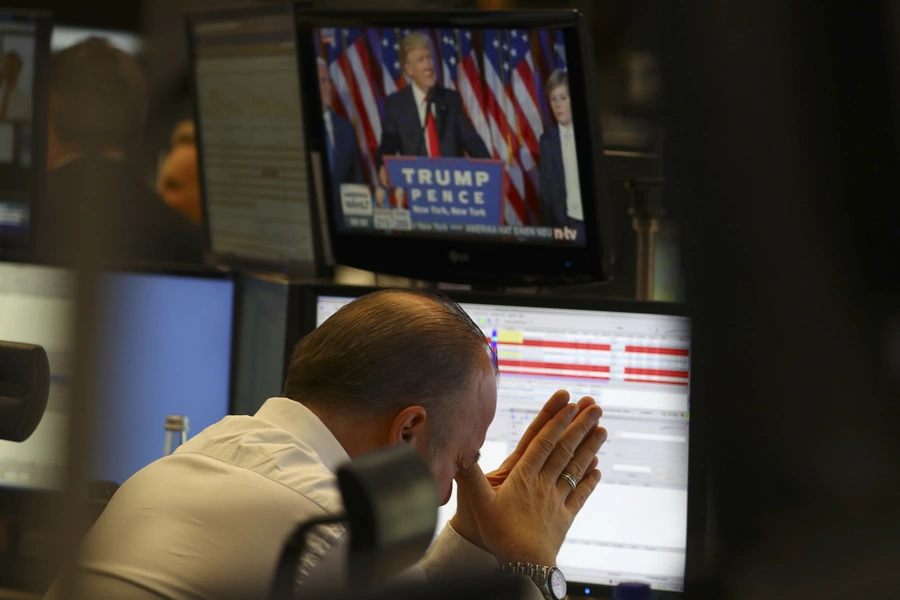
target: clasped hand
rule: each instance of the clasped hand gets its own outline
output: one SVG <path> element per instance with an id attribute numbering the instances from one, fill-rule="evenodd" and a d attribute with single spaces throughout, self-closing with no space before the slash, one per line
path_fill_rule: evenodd
<path id="1" fill-rule="evenodd" d="M 514 452 L 497 470 L 485 475 L 476 463 L 457 474 L 457 512 L 451 521 L 453 528 L 465 538 L 492 553 L 500 564 L 511 562 L 527 562 L 544 565 L 555 565 L 557 553 L 575 517 L 596 487 L 600 479 L 596 454 L 608 436 L 606 430 L 597 425 L 603 412 L 590 397 L 584 397 L 577 404 L 569 404 L 569 393 L 560 389 L 551 397 L 526 432 Z M 574 487 L 560 476 L 564 473 L 571 475 L 578 484 Z"/>

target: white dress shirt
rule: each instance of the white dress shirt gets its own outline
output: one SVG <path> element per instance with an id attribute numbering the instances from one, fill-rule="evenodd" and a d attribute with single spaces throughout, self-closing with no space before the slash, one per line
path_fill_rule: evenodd
<path id="1" fill-rule="evenodd" d="M 324 120 L 326 128 L 326 132 L 329 138 L 330 143 L 332 148 L 335 148 L 334 139 L 333 126 L 331 114 L 331 110 L 324 110 Z"/>
<path id="2" fill-rule="evenodd" d="M 122 485 L 85 539 L 78 559 L 85 598 L 192 599 L 267 598 L 283 543 L 298 523 L 344 511 L 334 471 L 350 457 L 324 424 L 302 404 L 286 398 L 269 399 L 254 416 L 230 416 L 203 431 L 172 454 L 145 467 Z M 318 527 L 308 541 L 297 579 L 306 594 L 344 591 L 348 540 L 341 525 Z M 464 539 L 447 525 L 437 538 L 423 561 L 397 577 L 405 583 L 453 575 L 487 573 L 496 568 L 495 558 Z M 535 585 L 535 600 L 543 598 Z M 51 588 L 48 598 L 59 591 Z"/>
<path id="3" fill-rule="evenodd" d="M 559 125 L 559 129 L 564 170 L 566 195 L 567 215 L 572 219 L 583 221 L 584 220 L 580 189 L 579 175 L 574 132 L 572 125 Z"/>
<path id="4" fill-rule="evenodd" d="M 421 90 L 418 86 L 413 83 L 411 83 L 412 90 L 418 113 L 420 125 L 424 127 L 426 118 L 427 103 L 426 98 L 427 89 L 426 91 Z M 434 106 L 432 103 L 432 114 L 434 114 Z"/>

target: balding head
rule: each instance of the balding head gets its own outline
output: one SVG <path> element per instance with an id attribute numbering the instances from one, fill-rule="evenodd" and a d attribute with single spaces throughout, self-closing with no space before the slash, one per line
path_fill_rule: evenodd
<path id="1" fill-rule="evenodd" d="M 448 423 L 450 415 L 465 409 L 465 393 L 476 376 L 493 367 L 496 376 L 496 359 L 481 330 L 457 304 L 441 295 L 415 290 L 387 289 L 365 295 L 342 308 L 296 346 L 288 373 L 284 395 L 308 406 L 353 419 L 386 414 L 412 404 L 424 406 L 430 415 L 433 427 Z"/>

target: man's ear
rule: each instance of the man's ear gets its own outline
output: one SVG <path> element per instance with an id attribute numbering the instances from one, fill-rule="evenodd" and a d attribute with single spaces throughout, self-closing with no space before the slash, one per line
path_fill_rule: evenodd
<path id="1" fill-rule="evenodd" d="M 409 406 L 398 413 L 395 417 L 388 431 L 388 436 L 385 444 L 389 446 L 404 442 L 414 444 L 422 438 L 425 434 L 427 414 L 425 408 L 421 406 Z"/>

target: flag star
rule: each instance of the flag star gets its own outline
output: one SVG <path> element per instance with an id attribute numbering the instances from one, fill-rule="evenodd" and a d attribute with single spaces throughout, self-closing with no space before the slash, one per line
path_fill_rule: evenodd
<path id="1" fill-rule="evenodd" d="M 397 51 L 399 50 L 399 44 L 397 43 L 396 42 L 393 46 L 394 50 Z"/>
<path id="2" fill-rule="evenodd" d="M 498 40 L 496 39 L 495 39 L 492 44 L 495 48 L 499 48 L 500 45 Z"/>
<path id="3" fill-rule="evenodd" d="M 504 62 L 504 69 L 508 71 L 510 67 L 508 62 Z"/>
<path id="4" fill-rule="evenodd" d="M 510 51 L 510 55 L 513 57 L 515 57 L 517 56 L 517 52 L 515 48 L 514 48 Z"/>
<path id="5" fill-rule="evenodd" d="M 349 35 L 349 30 L 344 28 L 343 33 L 345 36 Z"/>
<path id="6" fill-rule="evenodd" d="M 400 66 L 400 65 L 399 61 L 395 61 L 394 64 L 394 68 L 398 70 L 399 70 Z"/>
<path id="7" fill-rule="evenodd" d="M 528 38 L 526 34 L 524 33 L 522 33 L 521 38 L 522 41 L 526 43 L 528 42 Z"/>
<path id="8" fill-rule="evenodd" d="M 384 47 L 388 47 L 389 46 L 389 42 L 386 38 L 382 40 L 382 44 Z"/>
<path id="9" fill-rule="evenodd" d="M 456 63 L 456 58 L 452 56 L 451 56 L 449 60 L 449 61 L 451 65 L 455 65 Z"/>
<path id="10" fill-rule="evenodd" d="M 471 32 L 467 31 L 465 33 L 466 38 L 469 40 L 471 39 Z"/>
<path id="11" fill-rule="evenodd" d="M 511 30 L 511 35 L 513 38 L 517 37 L 517 30 Z"/>
<path id="12" fill-rule="evenodd" d="M 503 44 L 502 48 L 505 52 L 506 51 L 508 50 L 508 46 L 507 44 Z"/>

